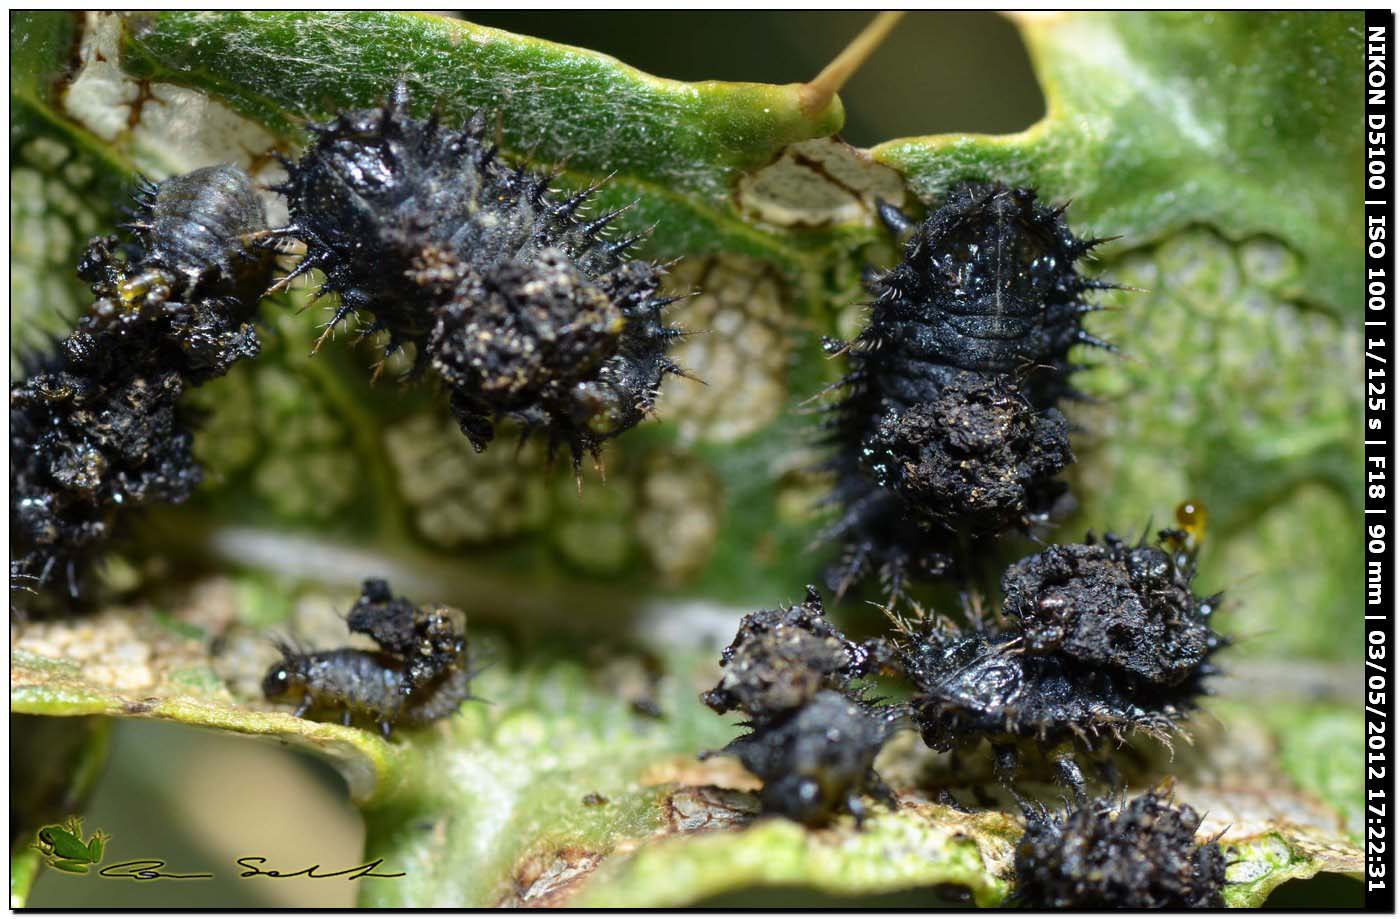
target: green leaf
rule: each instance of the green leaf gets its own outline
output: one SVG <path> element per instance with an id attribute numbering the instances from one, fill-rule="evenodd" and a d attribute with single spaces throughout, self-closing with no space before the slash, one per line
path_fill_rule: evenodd
<path id="1" fill-rule="evenodd" d="M 309 357 L 320 316 L 300 290 L 266 303 L 263 356 L 190 395 L 208 417 L 196 445 L 210 478 L 196 502 L 144 516 L 141 537 L 105 563 L 110 590 L 125 598 L 86 620 L 18 624 L 13 645 L 12 710 L 25 715 L 143 717 L 255 735 L 305 747 L 339 765 L 368 821 L 368 854 L 408 877 L 364 882 L 366 905 L 680 905 L 757 902 L 763 891 L 934 904 L 950 898 L 997 906 L 1011 893 L 1010 848 L 1020 829 L 1009 802 L 967 816 L 930 801 L 940 786 L 969 801 L 971 783 L 991 781 L 986 763 L 958 775 L 906 735 L 889 748 L 880 768 L 902 795 L 899 810 L 818 832 L 755 817 L 754 780 L 726 760 L 694 761 L 738 730 L 697 703 L 741 611 L 792 599 L 824 562 L 806 547 L 820 522 L 811 419 L 794 408 L 841 372 L 820 354 L 817 337 L 860 328 L 860 269 L 895 257 L 872 215 L 876 197 L 917 208 L 967 176 L 1031 184 L 1049 198 L 1073 198 L 1073 225 L 1124 239 L 1104 248 L 1104 274 L 1144 290 L 1112 295 L 1091 329 L 1129 352 L 1079 376 L 1098 404 L 1075 409 L 1078 513 L 1058 534 L 1070 540 L 1087 528 L 1135 531 L 1190 496 L 1211 508 L 1200 586 L 1227 590 L 1228 681 L 1188 752 L 1144 752 L 1128 777 L 1135 790 L 1174 776 L 1177 797 L 1206 812 L 1232 856 L 1228 902 L 1255 907 L 1287 879 L 1359 872 L 1361 729 L 1350 702 L 1360 636 L 1356 395 L 1334 381 L 1359 379 L 1354 228 L 1359 222 L 1360 14 L 1056 14 L 1019 17 L 1049 104 L 1046 120 L 1019 135 L 904 138 L 862 152 L 840 142 L 841 102 L 805 112 L 799 87 L 658 80 L 603 55 L 422 14 L 170 12 L 125 15 L 28 13 L 12 20 L 12 287 L 17 342 L 62 331 L 86 302 L 72 269 L 87 238 L 112 227 L 126 182 L 139 170 L 158 176 L 232 158 L 267 183 L 304 140 L 305 121 L 378 101 L 403 77 L 424 109 L 497 112 L 505 151 L 543 163 L 564 162 L 561 183 L 575 188 L 610 175 L 602 206 L 637 201 L 629 227 L 658 223 L 647 254 L 676 259 L 674 289 L 697 292 L 677 318 L 695 330 L 678 357 L 710 385 L 667 384 L 659 415 L 607 451 L 607 481 L 589 480 L 580 499 L 567 469 L 549 468 L 539 450 L 471 452 L 431 387 L 370 386 L 367 351 L 335 346 Z M 476 646 L 497 660 L 457 718 L 385 741 L 366 731 L 294 718 L 258 696 L 274 627 L 322 648 L 346 644 L 342 611 L 362 578 L 379 574 L 416 598 L 464 606 Z M 160 575 L 164 571 L 222 571 L 195 581 Z M 872 628 L 856 601 L 838 615 Z M 658 703 L 662 720 L 639 715 L 636 701 Z M 33 867 L 15 850 L 21 886 Z"/>
<path id="2" fill-rule="evenodd" d="M 804 112 L 797 86 L 721 83 L 683 84 L 637 72 L 606 56 L 434 16 L 367 13 L 178 13 L 128 19 L 121 38 L 125 65 L 138 77 L 175 83 L 208 92 L 280 135 L 297 137 L 301 119 L 378 103 L 400 76 L 408 80 L 416 96 L 436 102 L 450 121 L 482 108 L 499 113 L 505 148 L 544 162 L 568 162 L 568 178 L 578 183 L 616 173 L 609 200 L 641 200 L 633 219 L 640 224 L 657 223 L 656 247 L 691 254 L 722 249 L 769 257 L 797 257 L 793 243 L 737 219 L 728 195 L 737 175 L 766 164 L 788 144 L 833 133 L 843 120 L 839 101 L 812 113 Z"/>
<path id="3" fill-rule="evenodd" d="M 77 42 L 77 17 L 69 14 L 17 13 L 11 22 L 11 230 L 10 296 L 12 325 L 12 371 L 22 369 L 13 357 L 44 347 L 52 337 L 61 337 L 86 305 L 86 287 L 79 282 L 74 269 L 89 237 L 111 226 L 117 203 L 124 197 L 128 168 L 99 140 L 55 111 L 53 102 L 58 82 Z"/>

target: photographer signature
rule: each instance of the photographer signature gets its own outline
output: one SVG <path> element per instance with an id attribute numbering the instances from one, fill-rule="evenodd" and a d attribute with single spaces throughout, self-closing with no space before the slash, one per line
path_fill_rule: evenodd
<path id="1" fill-rule="evenodd" d="M 314 879 L 327 879 L 341 877 L 351 880 L 364 877 L 381 878 L 396 878 L 405 876 L 404 872 L 390 873 L 380 873 L 375 870 L 381 867 L 383 860 L 379 859 L 335 871 L 324 871 L 319 863 L 296 871 L 287 871 L 261 867 L 267 863 L 268 858 L 257 856 L 247 856 L 236 859 L 236 863 L 245 870 L 238 875 L 243 878 L 258 876 L 274 878 L 304 877 Z M 164 871 L 166 861 L 158 859 L 136 859 L 104 867 L 99 873 L 101 877 L 142 881 L 167 880 L 189 880 L 210 879 L 215 876 L 211 873 L 173 873 Z"/>
<path id="2" fill-rule="evenodd" d="M 90 839 L 84 840 L 81 818 L 74 816 L 61 823 L 44 826 L 37 831 L 34 846 L 51 867 L 68 873 L 83 874 L 103 861 L 110 837 L 98 829 Z M 244 869 L 238 877 L 298 878 L 322 879 L 397 878 L 406 876 L 404 872 L 382 873 L 376 870 L 382 867 L 383 858 L 333 871 L 324 870 L 319 863 L 297 870 L 284 870 L 266 867 L 268 858 L 260 856 L 246 856 L 235 859 L 236 864 Z M 178 873 L 165 871 L 166 860 L 147 858 L 129 860 L 103 867 L 98 873 L 100 877 L 140 881 L 213 879 L 214 873 Z"/>

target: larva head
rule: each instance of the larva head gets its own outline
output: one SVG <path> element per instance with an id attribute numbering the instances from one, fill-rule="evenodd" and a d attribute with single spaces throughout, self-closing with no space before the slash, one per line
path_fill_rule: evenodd
<path id="1" fill-rule="evenodd" d="M 365 299 L 352 305 L 357 309 L 368 307 L 408 340 L 421 334 L 421 324 L 413 321 L 412 312 L 426 309 L 410 291 L 432 277 L 421 272 L 426 254 L 445 253 L 451 261 L 470 261 L 477 268 L 533 251 L 539 214 L 509 181 L 510 174 L 495 161 L 495 148 L 485 140 L 486 119 L 478 114 L 460 129 L 446 128 L 435 117 L 416 119 L 409 110 L 407 87 L 401 81 L 383 107 L 342 113 L 329 122 L 308 125 L 313 140 L 300 157 L 288 165 L 288 180 L 280 189 L 286 194 L 292 221 L 288 231 L 307 242 L 309 265 L 326 271 L 328 290 Z M 449 287 L 461 279 L 448 273 Z"/>
<path id="2" fill-rule="evenodd" d="M 286 190 L 293 217 L 310 217 L 328 245 L 359 236 L 370 249 L 388 233 L 416 230 L 442 235 L 441 216 L 477 194 L 482 184 L 482 172 L 474 167 L 485 149 L 472 149 L 472 141 L 479 139 L 483 123 L 474 120 L 466 132 L 442 131 L 436 119 L 418 120 L 409 113 L 406 84 L 399 83 L 383 107 L 341 113 L 329 122 L 308 124 L 313 140 L 301 157 L 290 166 Z M 447 187 L 447 176 L 454 176 L 459 187 Z M 385 221 L 386 216 L 398 214 L 402 219 Z"/>
<path id="3" fill-rule="evenodd" d="M 905 250 L 911 264 L 922 269 L 930 297 L 941 305 L 947 327 L 955 335 L 978 343 L 1023 339 L 1038 332 L 1044 321 L 1045 301 L 1065 292 L 1066 274 L 1082 251 L 1057 213 L 1037 204 L 1034 190 L 971 183 L 954 189 L 941 209 L 918 229 Z"/>
<path id="4" fill-rule="evenodd" d="M 307 684 L 306 657 L 286 643 L 278 642 L 277 646 L 282 658 L 269 667 L 262 682 L 263 695 L 269 702 L 299 702 L 304 695 Z"/>
<path id="5" fill-rule="evenodd" d="M 1062 219 L 1061 212 L 1038 204 L 1033 189 L 973 183 L 951 188 L 943 204 L 915 229 L 906 243 L 903 262 L 875 280 L 872 321 L 861 339 L 886 345 L 917 360 L 965 369 L 1001 373 L 1035 370 L 1035 404 L 1048 405 L 1062 393 L 1070 369 L 1064 356 L 1075 343 L 1094 341 L 1082 331 L 1081 318 L 1088 308 L 1081 295 L 1099 283 L 1082 277 L 1073 264 L 1098 242 L 1077 240 Z"/>

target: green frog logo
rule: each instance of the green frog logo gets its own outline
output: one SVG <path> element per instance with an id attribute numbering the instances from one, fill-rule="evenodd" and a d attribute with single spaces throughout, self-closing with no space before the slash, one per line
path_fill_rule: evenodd
<path id="1" fill-rule="evenodd" d="M 91 866 L 99 864 L 103 857 L 105 845 L 111 838 L 99 830 L 85 843 L 82 837 L 82 820 L 76 816 L 71 816 L 61 824 L 43 826 L 37 833 L 37 842 L 32 845 L 41 852 L 50 867 L 69 873 L 86 874 Z"/>

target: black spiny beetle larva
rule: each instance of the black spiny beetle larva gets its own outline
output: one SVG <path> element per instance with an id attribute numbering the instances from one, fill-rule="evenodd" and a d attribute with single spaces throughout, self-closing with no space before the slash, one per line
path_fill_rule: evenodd
<path id="1" fill-rule="evenodd" d="M 903 671 L 917 691 L 911 702 L 911 718 L 930 748 L 954 752 L 987 740 L 996 754 L 998 778 L 1010 788 L 1019 773 L 1023 745 L 1030 742 L 1050 754 L 1061 780 L 1083 801 L 1085 781 L 1077 762 L 1077 753 L 1106 754 L 1108 744 L 1140 732 L 1166 743 L 1208 692 L 1205 680 L 1219 672 L 1211 659 L 1228 642 L 1210 627 L 1209 620 L 1221 597 L 1200 598 L 1191 591 L 1195 570 L 1195 536 L 1181 529 L 1160 532 L 1160 546 L 1129 545 L 1111 535 L 1079 545 L 1053 546 L 1012 566 L 1006 574 L 1008 614 L 1005 627 L 979 623 L 963 630 L 946 621 L 900 619 L 897 646 Z"/>
<path id="2" fill-rule="evenodd" d="M 487 136 L 486 116 L 479 112 L 458 129 L 410 114 L 407 83 L 399 82 L 385 105 L 309 126 L 314 140 L 296 161 L 285 161 L 290 222 L 272 235 L 304 241 L 307 255 L 279 285 L 316 268 L 326 276 L 319 293 L 338 294 L 340 304 L 326 331 L 354 313 L 372 316 L 364 333 L 388 332 L 388 355 L 410 343 L 416 351 L 413 375 L 430 367 L 450 391 L 452 413 L 476 449 L 485 449 L 502 417 L 517 421 L 526 432 L 544 431 L 551 451 L 567 445 L 576 470 L 585 451 L 597 458 L 602 443 L 631 429 L 652 411 L 664 376 L 685 374 L 666 354 L 670 344 L 684 333 L 662 321 L 663 308 L 675 299 L 659 295 L 662 267 L 627 255 L 642 236 L 607 241 L 602 235 L 621 210 L 583 221 L 578 215 L 598 186 L 561 199 L 551 193 L 549 175 L 504 165 Z"/>
<path id="3" fill-rule="evenodd" d="M 1196 837 L 1202 819 L 1190 805 L 1176 805 L 1158 792 L 1147 792 L 1129 801 L 1096 800 L 1054 816 L 1042 806 L 1024 805 L 1027 828 L 1015 851 L 1016 899 L 1024 906 L 1040 909 L 1223 909 L 1226 862 L 1216 838 L 1201 842 Z"/>
<path id="4" fill-rule="evenodd" d="M 812 826 L 824 826 L 839 812 L 854 814 L 858 825 L 868 812 L 860 797 L 865 793 L 890 806 L 896 802 L 893 794 L 877 773 L 873 763 L 897 725 L 901 713 L 830 690 L 821 690 L 803 705 L 779 717 L 751 724 L 750 732 L 735 739 L 720 752 L 738 757 L 747 769 L 764 781 L 759 795 L 763 810 Z"/>
<path id="5" fill-rule="evenodd" d="M 1078 239 L 1063 221 L 1063 210 L 1039 204 L 1034 190 L 967 182 L 951 189 L 940 207 L 917 225 L 891 205 L 879 208 L 883 220 L 905 241 L 903 261 L 890 271 L 873 276 L 871 312 L 867 327 L 852 342 L 828 342 L 829 352 L 848 354 L 850 370 L 832 390 L 845 390 L 826 425 L 837 483 L 830 500 L 840 513 L 822 537 L 840 544 L 844 555 L 829 577 L 838 596 L 870 573 L 877 573 L 893 596 L 901 596 L 910 577 L 969 577 L 968 564 L 990 540 L 1046 522 L 1067 493 L 1057 474 L 1073 461 L 1066 422 L 1056 404 L 1073 393 L 1069 350 L 1077 344 L 1109 347 L 1082 329 L 1082 316 L 1095 310 L 1084 295 L 1113 285 L 1082 276 L 1074 265 L 1104 239 Z"/>

